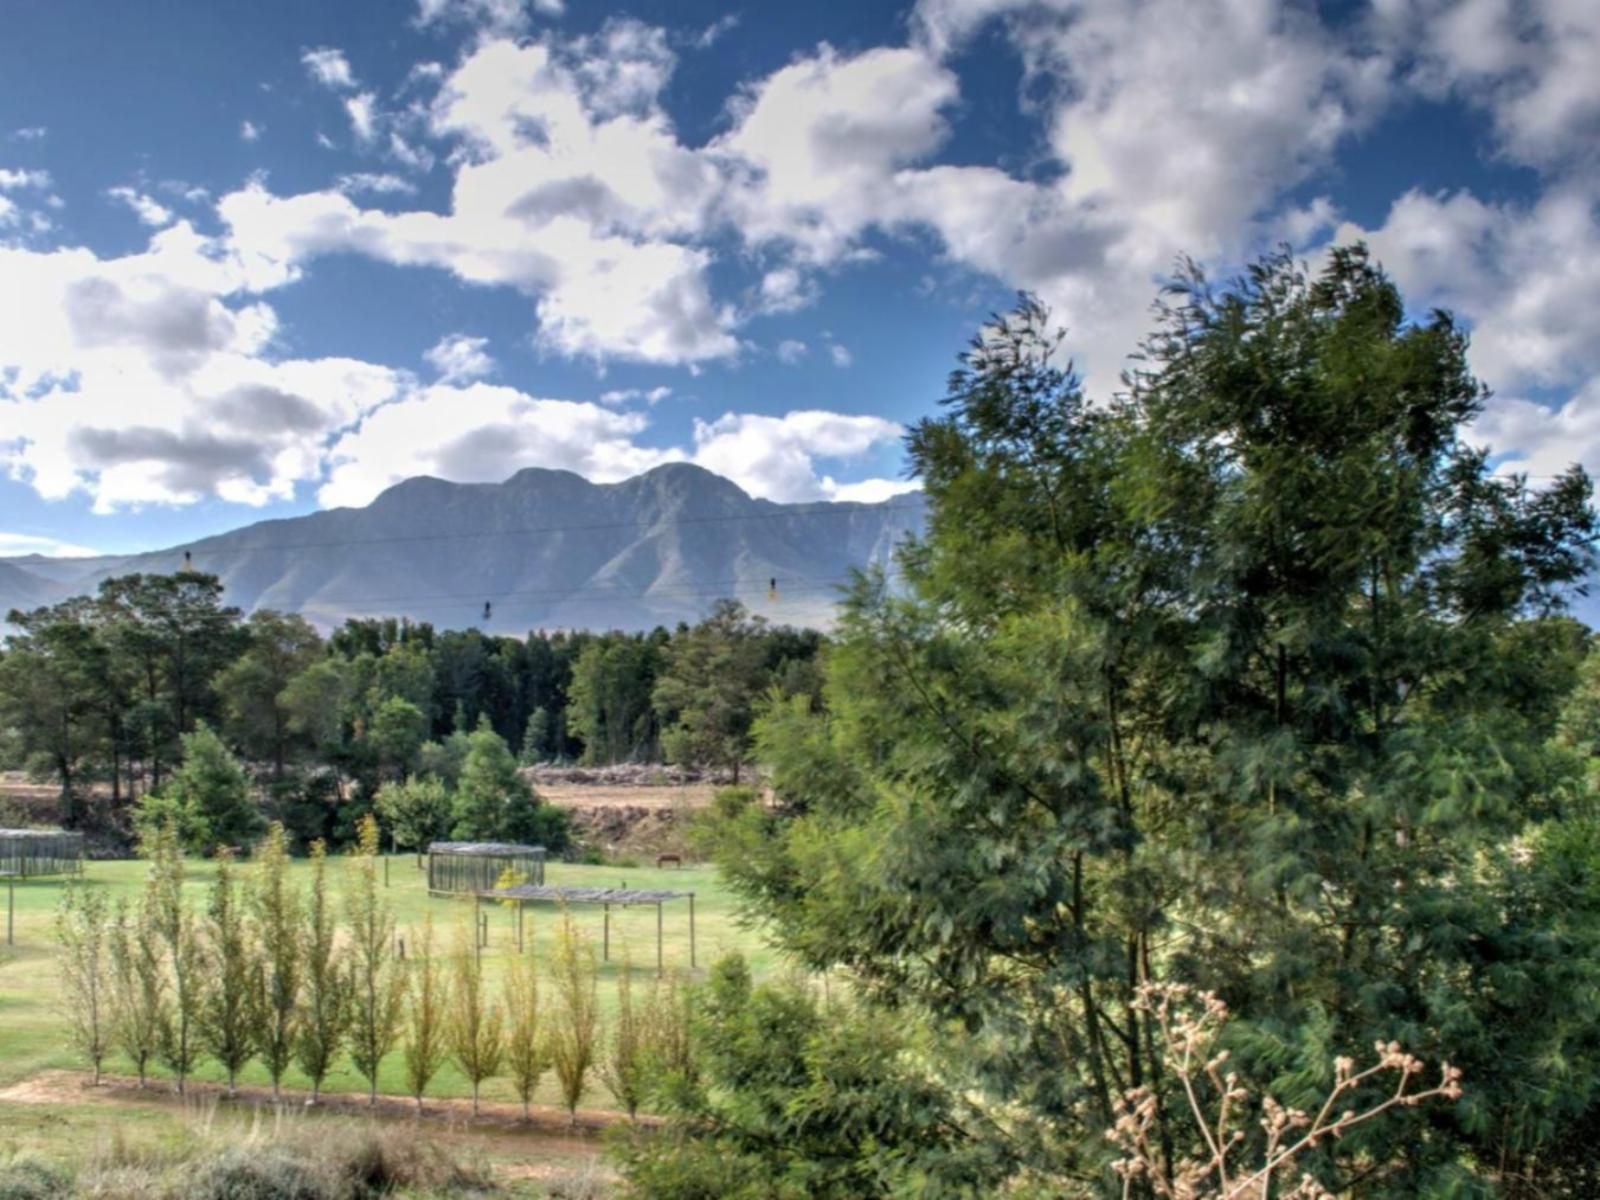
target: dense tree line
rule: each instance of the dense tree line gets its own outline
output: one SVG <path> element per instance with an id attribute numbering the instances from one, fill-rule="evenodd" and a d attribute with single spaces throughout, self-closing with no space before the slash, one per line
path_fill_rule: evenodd
<path id="1" fill-rule="evenodd" d="M 122 826 L 134 800 L 165 813 L 194 807 L 180 794 L 198 772 L 181 767 L 199 753 L 209 794 L 237 792 L 227 753 L 248 764 L 248 785 L 303 844 L 318 838 L 343 845 L 386 787 L 444 787 L 426 828 L 433 834 L 470 827 L 476 836 L 539 836 L 542 829 L 514 767 L 548 760 L 596 764 L 672 760 L 736 771 L 746 753 L 755 697 L 771 685 L 814 694 L 819 634 L 770 626 L 726 601 L 701 625 L 641 634 L 536 631 L 521 639 L 384 619 L 349 620 L 325 639 L 302 617 L 263 609 L 246 617 L 227 603 L 217 578 L 188 570 L 169 576 L 130 576 L 104 581 L 97 595 L 9 616 L 13 631 L 0 655 L 0 766 L 22 766 L 61 785 L 61 821 L 70 827 Z M 210 844 L 240 842 L 247 832 L 230 819 Z M 187 844 L 205 845 L 205 834 L 179 812 Z"/>

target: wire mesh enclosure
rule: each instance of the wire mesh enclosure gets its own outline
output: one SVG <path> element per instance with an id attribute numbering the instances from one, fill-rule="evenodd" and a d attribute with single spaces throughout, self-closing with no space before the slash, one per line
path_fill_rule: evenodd
<path id="1" fill-rule="evenodd" d="M 495 888 L 508 870 L 523 884 L 543 885 L 546 850 L 541 846 L 486 842 L 434 842 L 428 848 L 428 887 L 431 894 L 470 894 Z"/>
<path id="2" fill-rule="evenodd" d="M 0 875 L 8 874 L 20 878 L 66 874 L 81 874 L 85 855 L 83 834 L 54 830 L 32 830 L 0 829 Z"/>

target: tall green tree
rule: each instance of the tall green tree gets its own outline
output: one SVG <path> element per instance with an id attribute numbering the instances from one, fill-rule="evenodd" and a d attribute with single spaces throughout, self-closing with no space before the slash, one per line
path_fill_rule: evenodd
<path id="1" fill-rule="evenodd" d="M 159 939 L 148 903 L 129 905 L 124 898 L 117 905 L 108 938 L 112 1032 L 117 1047 L 134 1066 L 140 1090 L 146 1086 L 148 1066 L 158 1052 L 162 1019 L 166 1003 L 166 984 Z"/>
<path id="2" fill-rule="evenodd" d="M 1411 321 L 1391 282 L 1356 248 L 1335 252 L 1316 276 L 1277 256 L 1220 289 L 1189 270 L 1178 282 L 1124 394 L 1109 406 L 1087 402 L 1043 310 L 1030 300 L 982 331 L 950 380 L 946 415 L 918 424 L 908 446 L 931 507 L 927 536 L 901 556 L 898 580 L 865 579 L 851 597 L 826 668 L 827 711 L 776 703 L 757 726 L 758 757 L 775 764 L 776 812 L 750 804 L 723 823 L 721 858 L 746 902 L 808 964 L 849 967 L 871 993 L 918 1005 L 964 1033 L 959 1062 L 1029 1168 L 1057 1181 L 1096 1179 L 1113 1191 L 1103 1136 L 1123 1089 L 1149 1085 L 1171 1113 L 1171 1069 L 1136 1002 L 1142 982 L 1183 981 L 1218 992 L 1238 1016 L 1230 1067 L 1287 1103 L 1309 1103 L 1328 1083 L 1329 1059 L 1396 1036 L 1426 1058 L 1460 1060 L 1473 1084 L 1448 1117 L 1409 1112 L 1368 1126 L 1309 1166 L 1334 1191 L 1349 1184 L 1339 1164 L 1365 1159 L 1362 1196 L 1441 1195 L 1527 1156 L 1590 1099 L 1563 1064 L 1595 1042 L 1587 1022 L 1530 1026 L 1533 999 L 1571 981 L 1556 931 L 1589 917 L 1562 891 L 1544 893 L 1524 925 L 1504 924 L 1516 874 L 1506 846 L 1557 812 L 1565 760 L 1550 750 L 1555 721 L 1540 654 L 1543 620 L 1591 568 L 1590 481 L 1576 468 L 1540 489 L 1501 474 L 1462 436 L 1485 396 L 1466 366 L 1466 338 L 1446 313 Z M 1161 1123 L 1167 1151 L 1187 1154 L 1201 1135 L 1175 1116 Z"/>
<path id="3" fill-rule="evenodd" d="M 262 965 L 233 873 L 231 852 L 225 848 L 217 851 L 202 936 L 206 939 L 209 969 L 204 980 L 196 1021 L 199 1045 L 224 1069 L 228 1094 L 235 1094 L 238 1071 L 255 1055 L 261 1040 L 264 984 Z"/>
<path id="4" fill-rule="evenodd" d="M 614 633 L 590 639 L 584 644 L 573 665 L 567 723 L 569 731 L 583 742 L 582 761 L 591 765 L 650 760 L 655 754 L 659 732 L 651 697 L 661 660 L 662 636 L 647 637 Z"/>
<path id="5" fill-rule="evenodd" d="M 652 692 L 652 703 L 663 725 L 662 746 L 673 762 L 724 768 L 730 772 L 735 783 L 747 755 L 755 702 L 770 682 L 763 618 L 751 616 L 737 600 L 720 600 L 706 620 L 674 637 L 666 649 L 664 665 Z"/>
<path id="6" fill-rule="evenodd" d="M 223 730 L 253 761 L 270 763 L 275 781 L 284 777 L 295 738 L 294 712 L 287 693 L 291 683 L 319 660 L 323 650 L 321 638 L 307 620 L 297 615 L 258 609 L 245 624 L 249 647 L 224 667 L 215 680 L 225 717 Z M 331 697 L 323 697 L 323 704 L 333 702 Z"/>
<path id="7" fill-rule="evenodd" d="M 91 1065 L 93 1086 L 100 1085 L 103 1063 L 114 1044 L 116 1024 L 113 1013 L 110 952 L 111 912 L 106 893 L 73 882 L 63 895 L 57 912 L 56 933 L 63 952 L 58 961 L 74 1046 Z"/>
<path id="8" fill-rule="evenodd" d="M 37 776 L 52 776 L 59 785 L 61 820 L 69 828 L 77 827 L 87 814 L 87 780 L 82 778 L 103 751 L 105 730 L 94 702 L 105 678 L 106 667 L 96 633 L 91 606 L 80 600 L 60 605 L 28 612 L 12 611 L 6 619 L 17 628 L 0 657 L 0 724 L 16 732 L 26 767 Z"/>
<path id="9" fill-rule="evenodd" d="M 352 1020 L 351 971 L 339 937 L 336 907 L 328 889 L 326 844 L 318 840 L 310 846 L 311 877 L 301 938 L 300 958 L 303 965 L 303 981 L 296 1021 L 295 1060 L 312 1084 L 310 1104 L 319 1101 L 321 1087 L 345 1045 Z"/>
<path id="10" fill-rule="evenodd" d="M 261 960 L 261 993 L 258 1011 L 258 1043 L 260 1056 L 272 1082 L 274 1100 L 279 1100 L 281 1080 L 293 1060 L 299 1029 L 300 997 L 304 968 L 302 933 L 304 906 L 300 891 L 288 880 L 288 844 L 283 825 L 274 821 L 256 852 L 254 874 L 249 899 L 250 917 Z"/>
<path id="11" fill-rule="evenodd" d="M 206 991 L 207 953 L 195 917 L 183 894 L 186 871 L 176 823 L 169 822 L 149 834 L 144 849 L 150 861 L 143 902 L 152 922 L 152 930 L 162 946 L 167 977 L 166 1002 L 162 1008 L 157 1040 L 158 1058 L 174 1075 L 179 1095 L 185 1092 L 187 1078 L 201 1056 L 200 1024 Z"/>
<path id="12" fill-rule="evenodd" d="M 346 899 L 346 918 L 350 933 L 350 1006 L 349 1045 L 352 1062 L 369 1085 L 369 1103 L 375 1103 L 381 1065 L 399 1037 L 407 980 L 393 954 L 394 918 L 378 879 L 379 832 L 376 820 L 369 816 L 360 823 L 359 840 L 351 856 Z"/>
<path id="13" fill-rule="evenodd" d="M 260 828 L 261 820 L 245 770 L 210 727 L 201 722 L 194 732 L 182 737 L 183 761 L 161 792 L 143 797 L 136 811 L 135 822 L 147 830 L 173 822 L 185 849 L 193 853 L 208 853 L 216 847 L 246 844 Z"/>
<path id="14" fill-rule="evenodd" d="M 465 926 L 458 926 L 451 958 L 450 1014 L 447 1036 L 451 1054 L 457 1066 L 472 1085 L 473 1114 L 478 1115 L 481 1083 L 499 1074 L 505 1057 L 504 1015 L 488 988 L 484 975 L 481 954 L 472 942 L 478 935 L 474 929 L 470 940 Z"/>
<path id="15" fill-rule="evenodd" d="M 456 838 L 540 843 L 555 851 L 565 847 L 567 840 L 565 814 L 539 800 L 503 739 L 483 720 L 469 738 L 469 745 L 454 799 L 452 833 Z"/>
<path id="16" fill-rule="evenodd" d="M 389 830 L 396 845 L 414 849 L 419 854 L 431 842 L 445 837 L 449 833 L 452 811 L 452 800 L 444 785 L 437 778 L 413 776 L 402 782 L 386 782 L 379 790 L 376 801 L 376 810 Z"/>

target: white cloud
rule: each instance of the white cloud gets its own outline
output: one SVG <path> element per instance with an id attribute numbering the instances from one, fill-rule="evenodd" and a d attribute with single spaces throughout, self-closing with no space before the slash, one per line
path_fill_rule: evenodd
<path id="1" fill-rule="evenodd" d="M 23 141 L 36 141 L 44 139 L 47 135 L 47 126 L 29 126 L 15 129 L 11 135 L 13 139 Z"/>
<path id="2" fill-rule="evenodd" d="M 787 502 L 829 499 L 838 487 L 817 474 L 816 460 L 854 460 L 899 439 L 904 431 L 895 423 L 874 416 L 853 416 L 821 411 L 798 411 L 779 416 L 728 413 L 712 422 L 695 420 L 693 462 L 732 479 L 752 495 Z"/>
<path id="3" fill-rule="evenodd" d="M 0 168 L 0 190 L 15 190 L 27 188 L 45 189 L 51 186 L 51 177 L 48 171 Z"/>
<path id="4" fill-rule="evenodd" d="M 362 143 L 370 143 L 376 136 L 377 115 L 375 94 L 368 90 L 349 97 L 344 102 L 344 107 L 355 137 Z"/>
<path id="5" fill-rule="evenodd" d="M 241 122 L 240 133 L 241 139 L 247 142 L 256 142 L 261 136 L 265 128 L 247 119 Z"/>
<path id="6" fill-rule="evenodd" d="M 846 368 L 852 365 L 853 357 L 850 351 L 844 346 L 837 343 L 833 343 L 828 346 L 831 361 L 835 367 Z"/>
<path id="7" fill-rule="evenodd" d="M 618 407 L 641 400 L 652 406 L 671 396 L 674 390 L 668 386 L 662 385 L 649 389 L 633 388 L 608 390 L 599 396 L 599 402 L 609 407 Z"/>
<path id="8" fill-rule="evenodd" d="M 1445 305 L 1472 323 L 1471 360 L 1474 369 L 1496 390 L 1514 392 L 1529 387 L 1580 386 L 1600 374 L 1600 343 L 1594 336 L 1594 313 L 1600 310 L 1600 278 L 1589 266 L 1600 259 L 1600 216 L 1595 195 L 1581 186 L 1549 188 L 1533 205 L 1486 204 L 1467 192 L 1435 196 L 1413 191 L 1395 201 L 1383 226 L 1371 231 L 1346 223 L 1334 236 L 1340 242 L 1364 238 L 1416 309 Z"/>
<path id="9" fill-rule="evenodd" d="M 783 313 L 797 311 L 815 303 L 820 295 L 820 289 L 795 266 L 785 266 L 765 272 L 760 282 L 758 305 L 761 312 L 768 313 Z"/>
<path id="10" fill-rule="evenodd" d="M 339 176 L 334 185 L 336 190 L 347 195 L 363 193 L 384 194 L 415 194 L 416 186 L 401 177 L 387 173 L 357 172 Z"/>
<path id="11" fill-rule="evenodd" d="M 739 26 L 741 19 L 739 13 L 733 12 L 723 15 L 703 28 L 696 37 L 694 43 L 696 48 L 700 50 L 710 49 L 725 35 Z"/>
<path id="12" fill-rule="evenodd" d="M 776 351 L 778 359 L 786 365 L 794 365 L 806 356 L 808 349 L 806 342 L 795 339 L 785 339 L 778 344 Z"/>
<path id="13" fill-rule="evenodd" d="M 170 210 L 151 197 L 131 187 L 121 186 L 108 189 L 107 196 L 125 205 L 132 210 L 143 224 L 154 227 L 160 227 L 171 223 L 174 215 Z"/>
<path id="14" fill-rule="evenodd" d="M 347 58 L 341 50 L 330 46 L 304 50 L 301 60 L 311 78 L 323 86 L 337 90 L 347 90 L 356 87 L 356 80 Z"/>
<path id="15" fill-rule="evenodd" d="M 845 502 L 879 503 L 922 489 L 918 481 L 876 478 L 850 484 L 839 484 L 826 476 L 822 481 L 824 490 L 830 500 Z"/>
<path id="16" fill-rule="evenodd" d="M 98 555 L 99 551 L 72 543 L 65 542 L 49 537 L 10 532 L 0 530 L 0 558 L 40 555 L 52 557 L 92 557 Z"/>
<path id="17" fill-rule="evenodd" d="M 487 352 L 488 338 L 457 333 L 446 336 L 424 353 L 424 358 L 435 370 L 442 382 L 461 383 L 481 378 L 492 373 L 496 367 L 495 361 Z"/>
<path id="18" fill-rule="evenodd" d="M 1502 152 L 1512 159 L 1545 168 L 1600 161 L 1595 134 L 1600 128 L 1600 89 L 1594 81 L 1600 57 L 1600 7 L 1587 0 L 1375 0 L 1373 24 L 1393 44 L 1396 55 L 1411 61 L 1408 82 L 1430 96 L 1456 95 L 1487 110 L 1493 120 Z"/>
<path id="19" fill-rule="evenodd" d="M 424 27 L 454 23 L 465 24 L 478 29 L 486 36 L 506 36 L 525 32 L 531 25 L 530 10 L 546 16 L 560 16 L 564 10 L 563 0 L 418 0 L 417 24 Z"/>
<path id="20" fill-rule="evenodd" d="M 475 383 L 462 387 L 440 385 L 419 390 L 370 414 L 358 428 L 342 436 L 332 448 L 333 471 L 318 496 L 324 506 L 365 504 L 386 487 L 415 475 L 434 475 L 461 482 L 499 482 L 524 467 L 541 466 L 573 470 L 601 482 L 629 477 L 677 455 L 639 447 L 634 440 L 647 423 L 641 414 L 615 412 L 594 404 L 531 397 L 513 388 Z"/>

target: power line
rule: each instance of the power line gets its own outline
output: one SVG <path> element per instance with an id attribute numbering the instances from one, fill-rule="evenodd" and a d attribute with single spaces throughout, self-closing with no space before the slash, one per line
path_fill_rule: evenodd
<path id="1" fill-rule="evenodd" d="M 291 552 L 309 549 L 509 537 L 625 529 L 650 530 L 662 525 L 675 526 L 800 519 L 853 517 L 885 512 L 925 512 L 922 504 L 890 504 L 845 508 L 830 502 L 830 507 L 755 514 L 729 514 L 693 517 L 659 517 L 650 521 L 604 522 L 523 527 L 501 530 L 457 531 L 422 534 L 387 535 L 367 538 L 352 538 L 221 547 L 212 552 L 219 554 L 277 551 Z M 234 536 L 230 534 L 220 534 L 189 544 L 203 551 L 207 543 Z M 143 557 L 158 556 L 173 551 L 149 551 L 121 557 Z"/>

